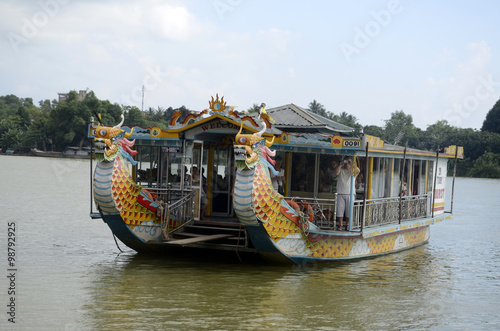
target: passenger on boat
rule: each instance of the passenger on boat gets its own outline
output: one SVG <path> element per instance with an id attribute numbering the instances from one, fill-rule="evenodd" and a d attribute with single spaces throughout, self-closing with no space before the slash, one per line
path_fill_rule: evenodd
<path id="1" fill-rule="evenodd" d="M 344 218 L 346 221 L 345 226 L 347 227 L 349 223 L 349 208 L 350 204 L 351 182 L 351 173 L 355 178 L 359 174 L 360 170 L 357 166 L 353 171 L 351 170 L 352 164 L 352 160 L 350 156 L 348 156 L 342 159 L 344 160 L 335 168 L 334 172 L 337 177 L 337 196 L 336 217 L 338 226 L 337 230 L 343 230 L 344 226 L 343 224 Z"/>
<path id="2" fill-rule="evenodd" d="M 185 165 L 184 170 L 184 177 L 185 185 L 186 185 L 190 182 L 192 177 L 191 176 L 188 172 L 188 169 Z"/>
<path id="3" fill-rule="evenodd" d="M 277 192 L 283 195 L 284 195 L 284 169 L 280 166 L 282 166 L 282 160 L 280 156 L 277 156 L 275 160 L 276 161 L 275 166 L 275 170 L 278 171 L 278 175 L 274 176 L 274 175 L 271 176 L 271 180 L 274 188 Z"/>
<path id="4" fill-rule="evenodd" d="M 201 203 L 200 210 L 200 219 L 205 219 L 205 215 L 208 203 L 208 200 L 205 191 L 204 185 L 203 184 L 200 188 Z M 193 185 L 195 186 L 199 186 L 200 182 L 199 172 L 197 167 L 193 165 L 192 172 L 192 177 Z"/>
<path id="5" fill-rule="evenodd" d="M 364 194 L 364 182 L 362 173 L 360 173 L 356 178 L 355 186 L 356 190 L 356 198 L 362 198 Z"/>
<path id="6" fill-rule="evenodd" d="M 325 163 L 329 165 L 323 169 L 320 169 L 320 176 L 319 191 L 321 192 L 334 193 L 333 186 L 335 182 L 337 177 L 334 172 L 335 169 L 339 163 L 336 157 L 332 157 L 331 159 L 325 160 Z M 321 165 L 323 163 L 320 163 L 320 167 Z"/>
<path id="7" fill-rule="evenodd" d="M 407 186 L 406 177 L 403 181 L 401 188 L 401 196 L 406 196 L 407 194 Z"/>

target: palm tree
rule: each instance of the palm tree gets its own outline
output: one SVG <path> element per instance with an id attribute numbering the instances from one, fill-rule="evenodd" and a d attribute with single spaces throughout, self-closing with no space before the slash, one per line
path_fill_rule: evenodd
<path id="1" fill-rule="evenodd" d="M 260 110 L 261 106 L 258 104 L 254 103 L 252 107 L 247 109 L 247 112 L 250 113 L 258 113 Z"/>
<path id="2" fill-rule="evenodd" d="M 326 110 L 324 106 L 315 100 L 313 100 L 310 104 L 309 102 L 309 106 L 308 110 L 324 117 L 328 117 L 328 115 Z"/>

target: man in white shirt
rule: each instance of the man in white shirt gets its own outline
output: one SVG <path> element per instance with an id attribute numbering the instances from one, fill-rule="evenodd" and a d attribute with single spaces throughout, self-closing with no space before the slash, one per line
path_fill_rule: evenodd
<path id="1" fill-rule="evenodd" d="M 346 229 L 349 222 L 349 209 L 350 205 L 351 183 L 351 174 L 354 178 L 359 174 L 360 170 L 357 166 L 354 170 L 351 169 L 352 165 L 352 160 L 350 156 L 347 156 L 343 158 L 343 160 L 334 170 L 334 172 L 337 177 L 337 196 L 336 217 L 338 226 L 337 230 L 343 230 L 344 227 L 343 222 L 345 217 L 346 221 Z"/>

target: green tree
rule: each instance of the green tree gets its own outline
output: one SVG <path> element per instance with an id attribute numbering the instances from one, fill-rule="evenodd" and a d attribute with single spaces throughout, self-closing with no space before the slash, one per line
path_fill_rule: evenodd
<path id="1" fill-rule="evenodd" d="M 328 115 L 326 110 L 324 106 L 320 103 L 315 100 L 313 100 L 313 101 L 309 103 L 308 110 L 314 113 L 327 118 L 330 118 L 330 116 Z"/>
<path id="2" fill-rule="evenodd" d="M 391 113 L 391 117 L 389 120 L 385 120 L 384 136 L 382 138 L 386 141 L 390 143 L 394 143 L 404 145 L 404 142 L 409 141 L 410 139 L 414 140 L 417 133 L 416 128 L 413 123 L 413 119 L 411 115 L 406 115 L 402 110 Z"/>
<path id="3" fill-rule="evenodd" d="M 500 154 L 496 154 L 489 152 L 483 153 L 483 155 L 473 162 L 473 167 L 469 171 L 468 175 L 472 177 L 491 178 L 500 178 Z"/>
<path id="4" fill-rule="evenodd" d="M 23 136 L 22 145 L 26 147 L 35 147 L 39 149 L 46 150 L 46 142 L 49 140 L 45 132 L 44 127 L 47 121 L 48 121 L 48 117 L 41 117 L 33 121 L 33 122 L 29 127 L 27 132 Z"/>
<path id="5" fill-rule="evenodd" d="M 453 127 L 445 120 L 440 120 L 433 124 L 428 126 L 426 130 L 420 139 L 422 140 L 423 144 L 423 148 L 429 150 L 435 150 L 439 147 L 443 147 L 454 144 L 450 140 L 451 137 L 455 137 L 458 131 L 457 127 Z"/>
<path id="6" fill-rule="evenodd" d="M 487 114 L 482 126 L 481 131 L 485 131 L 497 133 L 500 133 L 500 100 L 498 100 L 493 107 Z"/>
<path id="7" fill-rule="evenodd" d="M 130 127 L 137 126 L 142 128 L 146 128 L 147 127 L 147 123 L 142 113 L 138 107 L 134 106 L 124 106 L 123 108 L 125 120 L 123 125 Z"/>
<path id="8" fill-rule="evenodd" d="M 31 117 L 27 107 L 23 106 L 22 106 L 18 108 L 17 114 L 21 120 L 21 125 L 24 126 L 29 126 L 31 123 Z"/>
<path id="9" fill-rule="evenodd" d="M 342 112 L 338 115 L 333 114 L 329 116 L 332 119 L 337 122 L 341 124 L 343 124 L 355 129 L 359 129 L 362 128 L 362 125 L 358 123 L 358 119 L 353 115 L 347 113 L 346 111 Z"/>
<path id="10" fill-rule="evenodd" d="M 374 125 L 368 125 L 370 126 L 366 126 L 362 129 L 365 134 L 372 135 L 378 137 L 382 137 L 384 134 L 384 130 L 382 127 Z"/>
<path id="11" fill-rule="evenodd" d="M 81 104 L 89 114 L 85 120 L 87 123 L 92 115 L 93 117 L 95 113 L 101 114 L 101 121 L 106 125 L 114 126 L 120 123 L 121 119 L 122 109 L 117 103 L 113 104 L 106 100 L 99 100 L 95 95 L 93 91 L 89 91 Z"/>
<path id="12" fill-rule="evenodd" d="M 1 147 L 6 149 L 8 148 L 12 148 L 16 149 L 16 148 L 20 147 L 23 137 L 24 131 L 19 128 L 9 128 L 1 135 L 0 140 L 0 145 Z"/>
<path id="13" fill-rule="evenodd" d="M 54 100 L 52 102 L 48 99 L 44 100 L 39 102 L 39 109 L 41 113 L 46 115 L 50 113 L 52 109 L 56 107 L 57 106 L 57 102 L 58 101 Z"/>
<path id="14" fill-rule="evenodd" d="M 248 108 L 247 111 L 249 113 L 258 113 L 260 111 L 261 107 L 259 104 L 254 103 L 252 106 L 253 107 Z"/>
<path id="15" fill-rule="evenodd" d="M 63 150 L 68 146 L 82 146 L 87 136 L 89 122 L 94 110 L 102 115 L 103 122 L 112 125 L 118 124 L 120 120 L 121 110 L 120 106 L 109 103 L 109 101 L 101 101 L 96 98 L 93 92 L 88 93 L 83 101 L 78 101 L 78 96 L 75 91 L 71 91 L 65 101 L 58 103 L 56 107 L 50 112 L 50 115 L 44 127 L 43 132 L 49 141 L 52 141 L 54 145 L 52 149 L 59 150 Z"/>
<path id="16" fill-rule="evenodd" d="M 5 150 L 8 148 L 16 148 L 20 147 L 23 133 L 27 130 L 26 126 L 22 125 L 22 118 L 18 115 L 11 115 L 6 118 L 0 121 L 0 147 Z"/>

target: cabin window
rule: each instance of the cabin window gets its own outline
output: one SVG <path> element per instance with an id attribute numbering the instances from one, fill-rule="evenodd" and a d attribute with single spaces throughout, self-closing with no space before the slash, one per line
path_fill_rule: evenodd
<path id="1" fill-rule="evenodd" d="M 388 158 L 385 158 L 383 162 L 384 162 L 384 169 L 383 167 L 384 174 L 383 174 L 385 182 L 384 184 L 383 197 L 389 197 L 391 196 L 391 192 L 392 172 L 392 168 L 393 160 Z"/>
<path id="2" fill-rule="evenodd" d="M 412 191 L 413 195 L 417 195 L 425 193 L 425 176 L 426 175 L 422 176 L 423 162 L 420 160 L 413 160 L 413 170 L 412 175 L 413 173 Z M 424 184 L 423 188 L 422 186 L 422 181 Z"/>
<path id="3" fill-rule="evenodd" d="M 434 161 L 428 161 L 428 171 L 427 192 L 432 192 L 433 188 L 434 174 L 434 170 L 435 164 L 434 166 Z"/>
<path id="4" fill-rule="evenodd" d="M 425 194 L 427 193 L 426 188 L 426 180 L 427 166 L 427 162 L 425 161 L 420 161 L 421 165 L 420 170 L 419 191 L 419 194 Z"/>
<path id="5" fill-rule="evenodd" d="M 409 167 L 410 171 L 407 177 L 409 181 L 409 190 L 408 195 L 415 195 L 416 193 L 418 170 L 416 174 L 416 160 L 409 160 Z"/>
<path id="6" fill-rule="evenodd" d="M 161 175 L 159 172 L 159 158 L 160 152 L 159 147 L 147 146 L 137 146 L 138 155 L 137 153 L 136 158 L 138 162 L 136 169 L 136 182 L 145 186 L 150 187 L 157 187 L 161 177 Z"/>
<path id="7" fill-rule="evenodd" d="M 165 168 L 166 170 L 163 177 L 166 182 L 171 184 L 175 186 L 180 186 L 181 180 L 181 171 L 183 170 L 182 157 L 182 153 L 178 152 L 179 153 L 173 152 L 175 153 L 165 153 Z M 186 167 L 184 171 L 188 168 Z"/>
<path id="8" fill-rule="evenodd" d="M 385 191 L 385 186 L 386 182 L 385 179 L 387 172 L 388 162 L 383 158 L 374 157 L 373 160 L 372 187 L 371 198 L 383 198 Z"/>
<path id="9" fill-rule="evenodd" d="M 378 198 L 378 192 L 380 172 L 380 158 L 376 157 L 374 158 L 373 158 L 372 179 L 372 187 L 371 185 L 372 190 L 371 194 L 371 198 Z"/>
<path id="10" fill-rule="evenodd" d="M 213 165 L 211 177 L 211 197 L 212 201 L 211 206 L 212 215 L 222 216 L 231 215 L 231 193 L 233 185 L 234 174 L 235 174 L 232 164 L 232 150 L 225 147 L 213 147 Z"/>
<path id="11" fill-rule="evenodd" d="M 363 199 L 365 192 L 365 187 L 366 183 L 365 179 L 366 169 L 366 158 L 360 157 L 358 157 L 358 164 L 360 171 L 355 181 L 356 199 Z"/>
<path id="12" fill-rule="evenodd" d="M 392 187 L 392 191 L 391 196 L 394 197 L 398 197 L 400 192 L 400 185 L 401 181 L 400 180 L 401 172 L 400 172 L 402 160 L 400 159 L 394 159 L 393 174 Z"/>
<path id="13" fill-rule="evenodd" d="M 274 176 L 270 173 L 271 181 L 273 185 L 273 186 L 277 187 L 277 191 L 282 194 L 286 196 L 288 195 L 288 192 L 286 191 L 289 186 L 287 186 L 287 182 L 289 182 L 287 175 L 288 175 L 287 168 L 287 158 L 285 152 L 279 151 L 277 151 L 274 160 L 276 162 L 274 166 L 275 170 L 279 171 L 283 176 L 283 180 L 280 181 L 275 178 L 273 182 L 273 180 Z M 278 169 L 278 162 L 281 162 L 281 166 L 279 170 Z"/>
<path id="14" fill-rule="evenodd" d="M 308 197 L 312 197 L 314 194 L 314 185 L 316 158 L 315 154 L 307 153 L 295 153 L 292 155 L 291 184 L 291 195 L 294 195 Z"/>
<path id="15" fill-rule="evenodd" d="M 333 195 L 336 191 L 336 183 L 337 179 L 333 172 L 334 168 L 340 160 L 339 156 L 329 155 L 319 155 L 318 180 L 318 198 L 333 198 Z"/>
<path id="16" fill-rule="evenodd" d="M 410 195 L 411 191 L 411 177 L 409 177 L 410 172 L 411 160 L 402 160 L 402 168 L 401 170 L 403 173 L 402 196 L 406 196 Z"/>

